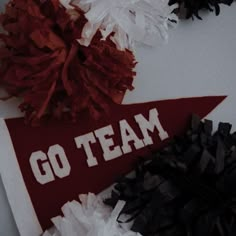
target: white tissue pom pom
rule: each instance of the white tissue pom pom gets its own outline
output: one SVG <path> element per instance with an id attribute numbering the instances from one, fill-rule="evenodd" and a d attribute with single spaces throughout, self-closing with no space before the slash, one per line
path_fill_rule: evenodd
<path id="1" fill-rule="evenodd" d="M 165 42 L 168 38 L 168 25 L 173 25 L 178 22 L 178 17 L 172 12 L 179 5 L 175 4 L 171 6 L 168 5 L 169 0 L 71 0 L 71 5 L 76 6 L 83 10 L 88 21 L 83 30 L 81 39 L 77 41 L 84 46 L 88 46 L 96 33 L 99 29 L 104 40 L 109 36 L 110 38 L 116 45 L 119 50 L 129 49 L 133 49 L 134 43 L 140 43 L 152 46 L 157 45 L 160 41 L 160 39 L 164 39 Z M 61 0 L 61 2 L 68 2 L 65 0 Z"/>
<path id="2" fill-rule="evenodd" d="M 53 233 L 46 231 L 43 236 L 105 236 L 142 236 L 139 234 L 123 228 L 117 223 L 117 219 L 119 215 L 125 204 L 125 201 L 119 201 L 113 211 L 108 207 L 104 204 L 101 198 L 90 193 L 87 195 L 80 195 L 79 198 L 81 203 L 74 201 L 66 203 L 62 208 L 62 210 L 64 217 L 60 216 L 54 217 L 52 220 L 56 229 L 55 229 Z"/>
<path id="3" fill-rule="evenodd" d="M 70 9 L 74 9 L 74 7 L 70 5 L 71 1 L 72 0 L 60 0 L 61 5 L 65 7 L 67 10 Z"/>

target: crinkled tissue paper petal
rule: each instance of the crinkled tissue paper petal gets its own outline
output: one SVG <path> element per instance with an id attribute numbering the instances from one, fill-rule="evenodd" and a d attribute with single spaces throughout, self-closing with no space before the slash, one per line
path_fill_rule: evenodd
<path id="1" fill-rule="evenodd" d="M 168 25 L 175 25 L 178 21 L 178 17 L 173 12 L 178 6 L 178 4 L 169 5 L 169 0 L 118 0 L 74 0 L 69 7 L 74 6 L 79 8 L 85 11 L 85 16 L 88 21 L 85 25 L 80 39 L 78 39 L 79 43 L 85 46 L 89 45 L 93 37 L 99 29 L 101 33 L 104 41 L 109 36 L 119 50 L 129 49 L 133 49 L 135 43 L 144 44 L 150 46 L 154 46 L 158 45 L 160 41 L 168 39 Z M 68 1 L 62 0 L 60 2 L 66 2 Z M 63 3 L 65 7 L 67 4 Z"/>
<path id="2" fill-rule="evenodd" d="M 140 234 L 126 229 L 121 227 L 117 221 L 117 217 L 118 218 L 125 204 L 125 201 L 118 201 L 113 211 L 105 205 L 100 197 L 90 193 L 87 195 L 84 194 L 79 196 L 80 202 L 74 201 L 66 203 L 62 208 L 62 212 L 64 217 L 60 216 L 54 217 L 52 221 L 56 229 L 46 231 L 43 236 L 93 236 L 141 236 Z"/>

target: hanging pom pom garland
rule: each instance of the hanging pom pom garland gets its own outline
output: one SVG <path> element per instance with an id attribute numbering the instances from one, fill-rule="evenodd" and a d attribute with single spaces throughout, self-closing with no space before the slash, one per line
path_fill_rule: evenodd
<path id="1" fill-rule="evenodd" d="M 119 50 L 133 49 L 135 42 L 153 46 L 157 45 L 161 39 L 167 40 L 168 36 L 167 32 L 169 24 L 173 25 L 176 24 L 178 20 L 177 16 L 172 11 L 177 8 L 178 4 L 169 5 L 167 0 L 118 0 L 94 0 L 86 1 L 88 0 L 71 1 L 71 4 L 64 0 L 60 0 L 63 5 L 69 9 L 70 9 L 72 5 L 76 6 L 84 10 L 85 16 L 88 21 L 85 25 L 82 34 L 82 38 L 78 40 L 82 45 L 88 46 L 91 42 L 95 34 L 99 31 L 101 32 L 103 40 L 110 39 L 114 42 Z"/>
<path id="2" fill-rule="evenodd" d="M 217 132 L 212 135 L 212 122 L 208 120 L 202 123 L 198 117 L 193 117 L 191 129 L 182 137 L 176 137 L 169 146 L 158 152 L 153 154 L 149 161 L 141 162 L 136 169 L 136 176 L 132 178 L 123 177 L 115 187 L 111 197 L 105 201 L 109 205 L 114 206 L 118 200 L 125 200 L 126 204 L 122 211 L 122 213 L 131 215 L 129 220 L 135 220 L 131 229 L 146 236 L 156 235 L 161 236 L 185 236 L 189 235 L 202 236 L 215 236 L 236 235 L 235 197 L 236 195 L 235 187 L 236 181 L 236 133 L 230 134 L 231 125 L 227 123 L 220 123 Z"/>
<path id="3" fill-rule="evenodd" d="M 132 83 L 135 75 L 134 68 L 136 63 L 133 53 L 128 49 L 133 49 L 135 42 L 153 46 L 159 42 L 160 38 L 167 39 L 168 24 L 176 24 L 178 19 L 174 12 L 178 5 L 184 5 L 188 11 L 187 18 L 194 15 L 199 18 L 198 11 L 203 8 L 211 9 L 213 5 L 219 14 L 219 3 L 231 4 L 233 0 L 201 1 L 170 1 L 162 0 L 158 1 L 152 0 L 89 0 L 48 0 L 44 1 L 36 0 L 12 0 L 7 4 L 5 13 L 0 16 L 0 22 L 5 32 L 0 34 L 0 38 L 3 43 L 0 48 L 0 83 L 8 92 L 12 96 L 20 97 L 23 101 L 20 106 L 21 111 L 25 113 L 26 121 L 30 123 L 37 123 L 47 112 L 55 118 L 61 118 L 63 111 L 68 110 L 73 121 L 77 120 L 79 112 L 85 109 L 89 111 L 92 117 L 97 118 L 103 112 L 109 113 L 109 101 L 121 103 L 126 91 L 133 89 Z"/>
<path id="4" fill-rule="evenodd" d="M 185 16 L 188 20 L 188 18 L 193 18 L 195 17 L 201 20 L 202 19 L 199 15 L 199 11 L 203 9 L 210 11 L 215 11 L 216 15 L 219 15 L 220 11 L 220 4 L 225 4 L 230 6 L 234 0 L 170 0 L 169 4 L 171 5 L 174 4 L 178 3 L 180 8 L 180 12 L 181 10 L 185 10 L 186 13 Z"/>
<path id="5" fill-rule="evenodd" d="M 80 38 L 82 29 L 86 21 L 82 12 L 78 9 L 72 11 L 69 15 L 65 8 L 60 6 L 59 2 L 50 0 L 45 1 L 19 0 L 12 0 L 6 7 L 6 12 L 0 16 L 0 21 L 5 31 L 0 37 L 4 44 L 0 49 L 0 57 L 1 61 L 0 74 L 0 82 L 7 90 L 11 96 L 16 96 L 24 99 L 20 107 L 25 114 L 27 121 L 32 122 L 39 120 L 46 112 L 50 112 L 56 118 L 61 117 L 62 112 L 66 109 L 70 111 L 71 116 L 73 120 L 77 119 L 78 113 L 84 109 L 88 109 L 92 116 L 96 118 L 100 112 L 109 112 L 109 108 L 107 104 L 109 100 L 120 103 L 127 89 L 131 90 L 133 81 L 135 61 L 132 52 L 127 50 L 123 51 L 118 51 L 111 40 L 101 40 L 100 32 L 96 33 L 89 47 L 81 46 L 76 40 Z"/>
<path id="6" fill-rule="evenodd" d="M 118 224 L 117 219 L 121 211 L 125 204 L 125 201 L 118 201 L 113 211 L 103 203 L 102 198 L 98 197 L 93 194 L 89 193 L 88 195 L 80 195 L 79 198 L 81 203 L 74 201 L 66 203 L 62 208 L 62 211 L 65 217 L 58 216 L 52 219 L 56 229 L 55 232 L 51 233 L 47 230 L 42 236 L 142 236 L 138 233 L 136 233 L 126 229 L 124 229 Z"/>

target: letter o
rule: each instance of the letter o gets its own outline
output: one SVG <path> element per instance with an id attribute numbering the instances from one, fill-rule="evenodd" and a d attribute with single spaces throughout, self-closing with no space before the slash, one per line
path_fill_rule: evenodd
<path id="1" fill-rule="evenodd" d="M 62 178 L 63 178 L 69 175 L 71 170 L 71 168 L 65 153 L 63 148 L 59 145 L 58 144 L 51 146 L 48 151 L 48 156 L 54 172 L 57 177 Z M 60 168 L 59 162 L 58 164 L 57 155 L 60 161 L 62 166 Z"/>

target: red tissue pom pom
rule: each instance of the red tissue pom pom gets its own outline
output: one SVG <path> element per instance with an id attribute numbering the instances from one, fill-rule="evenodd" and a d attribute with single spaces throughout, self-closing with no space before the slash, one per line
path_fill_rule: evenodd
<path id="1" fill-rule="evenodd" d="M 0 49 L 0 58 L 1 62 L 0 73 L 0 84 L 4 86 L 11 96 L 15 96 L 23 98 L 23 102 L 19 107 L 25 114 L 26 120 L 31 123 L 39 120 L 46 113 L 52 114 L 55 118 L 60 118 L 64 110 L 69 110 L 71 116 L 73 121 L 77 120 L 79 112 L 87 108 L 91 115 L 96 118 L 102 112 L 109 112 L 109 101 L 120 103 L 127 89 L 133 89 L 132 85 L 135 72 L 133 71 L 136 62 L 131 51 L 118 51 L 113 43 L 108 40 L 102 42 L 100 33 L 96 34 L 90 46 L 88 47 L 81 46 L 76 40 L 80 38 L 83 27 L 86 22 L 84 15 L 80 9 L 73 10 L 70 14 L 65 8 L 61 6 L 58 0 L 46 0 L 42 1 L 38 0 L 13 0 L 7 4 L 5 13 L 0 16 L 0 22 L 5 32 L 0 35 L 0 37 L 3 43 Z"/>

